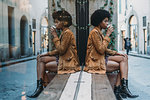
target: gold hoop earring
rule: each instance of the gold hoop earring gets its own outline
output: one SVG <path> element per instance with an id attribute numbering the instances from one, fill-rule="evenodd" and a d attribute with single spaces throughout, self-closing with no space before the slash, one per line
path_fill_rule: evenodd
<path id="1" fill-rule="evenodd" d="M 65 26 L 69 23 L 66 21 L 63 23 L 64 25 Z"/>

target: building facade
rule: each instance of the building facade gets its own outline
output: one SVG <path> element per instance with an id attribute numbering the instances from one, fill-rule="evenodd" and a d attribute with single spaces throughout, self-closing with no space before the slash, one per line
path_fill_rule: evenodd
<path id="1" fill-rule="evenodd" d="M 0 0 L 0 61 L 2 62 L 13 59 L 19 59 L 19 58 L 31 56 L 36 55 L 40 53 L 48 51 L 52 49 L 51 45 L 52 43 L 49 29 L 53 24 L 54 26 L 52 15 L 53 12 L 58 10 L 62 10 L 64 9 L 69 12 L 72 16 L 73 21 L 73 25 L 70 28 L 73 32 L 76 38 L 77 45 L 79 58 L 82 63 L 85 61 L 86 47 L 88 37 L 89 33 L 93 27 L 90 23 L 90 17 L 92 13 L 96 10 L 101 8 L 105 9 L 109 11 L 113 11 L 112 20 L 112 24 L 114 24 L 117 28 L 117 0 Z M 118 38 L 117 37 L 115 38 L 116 44 L 118 39 Z M 115 29 L 115 33 L 118 34 L 117 29 Z M 117 43 L 115 46 L 117 49 Z"/>
<path id="2" fill-rule="evenodd" d="M 43 41 L 41 37 L 41 36 L 45 36 L 47 34 L 48 20 L 48 1 L 46 0 L 0 0 L 0 61 L 6 61 L 12 59 L 16 59 L 29 56 L 35 55 L 41 52 L 42 52 L 41 45 L 43 42 L 43 45 L 47 44 L 46 43 L 46 39 L 45 37 Z M 46 48 L 46 45 L 42 47 Z"/>
<path id="3" fill-rule="evenodd" d="M 120 50 L 124 50 L 124 38 L 129 37 L 131 40 L 132 48 L 130 49 L 134 52 L 142 54 L 150 54 L 150 1 L 148 0 L 118 0 L 118 19 L 118 33 L 119 31 L 118 38 L 119 39 L 118 46 L 119 44 L 118 49 Z"/>

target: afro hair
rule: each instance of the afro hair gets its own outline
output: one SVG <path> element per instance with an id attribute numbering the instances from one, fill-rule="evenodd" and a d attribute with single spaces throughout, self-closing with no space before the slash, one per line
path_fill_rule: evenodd
<path id="1" fill-rule="evenodd" d="M 111 17 L 109 12 L 105 10 L 99 9 L 95 11 L 91 16 L 91 23 L 93 26 L 97 26 L 106 18 L 110 19 L 110 17 Z"/>
<path id="2" fill-rule="evenodd" d="M 64 21 L 68 23 L 67 24 L 63 26 L 68 27 L 72 25 L 72 18 L 70 14 L 66 11 L 64 10 L 60 10 L 62 11 L 57 11 L 52 14 L 53 19 L 55 20 L 56 19 L 60 21 Z"/>

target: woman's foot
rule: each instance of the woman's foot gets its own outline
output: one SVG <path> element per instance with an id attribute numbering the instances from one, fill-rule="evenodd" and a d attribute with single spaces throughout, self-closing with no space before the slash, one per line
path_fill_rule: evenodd
<path id="1" fill-rule="evenodd" d="M 32 95 L 31 95 L 27 97 L 34 98 L 35 98 L 39 96 L 39 95 L 43 90 L 43 80 L 41 79 L 39 80 L 37 80 L 37 87 L 35 91 Z"/>
<path id="2" fill-rule="evenodd" d="M 115 86 L 114 89 L 114 93 L 116 97 L 116 100 L 123 100 L 120 94 L 120 91 L 121 87 L 119 86 Z"/>
<path id="3" fill-rule="evenodd" d="M 123 78 L 121 81 L 122 86 L 121 87 L 121 96 L 124 98 L 128 97 L 131 98 L 135 98 L 139 96 L 137 95 L 133 95 L 128 88 L 128 80 L 127 80 Z"/>

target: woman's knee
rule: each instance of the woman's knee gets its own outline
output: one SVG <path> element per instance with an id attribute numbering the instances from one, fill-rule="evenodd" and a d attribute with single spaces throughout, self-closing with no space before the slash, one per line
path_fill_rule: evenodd
<path id="1" fill-rule="evenodd" d="M 40 56 L 36 56 L 38 57 L 36 58 L 38 62 L 41 60 Z"/>
<path id="2" fill-rule="evenodd" d="M 46 58 L 45 57 L 41 57 L 40 60 L 42 62 L 46 62 Z"/>
<path id="3" fill-rule="evenodd" d="M 121 56 L 121 61 L 125 62 L 128 61 L 128 58 L 124 56 Z"/>

